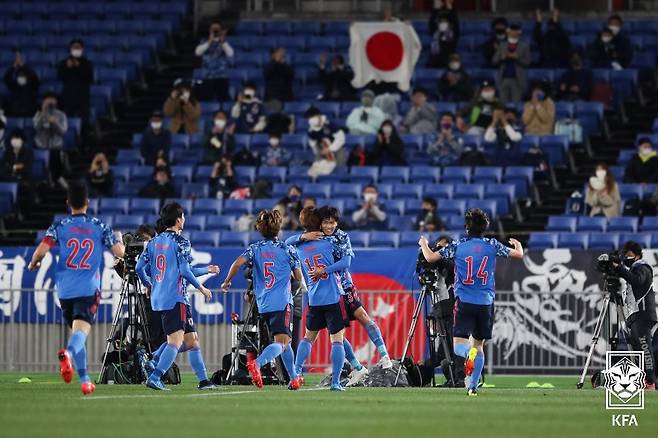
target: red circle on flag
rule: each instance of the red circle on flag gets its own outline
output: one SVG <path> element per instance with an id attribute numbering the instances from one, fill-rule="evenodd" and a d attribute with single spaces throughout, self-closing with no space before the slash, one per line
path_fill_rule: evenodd
<path id="1" fill-rule="evenodd" d="M 390 71 L 398 68 L 402 61 L 404 53 L 404 48 L 402 40 L 397 34 L 390 32 L 378 32 L 370 37 L 366 44 L 366 54 L 369 61 L 373 67 L 383 71 Z"/>

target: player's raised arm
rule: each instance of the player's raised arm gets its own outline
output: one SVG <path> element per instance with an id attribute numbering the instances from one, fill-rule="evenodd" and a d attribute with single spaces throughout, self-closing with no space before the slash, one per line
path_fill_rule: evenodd
<path id="1" fill-rule="evenodd" d="M 513 238 L 509 238 L 509 242 L 513 247 L 513 248 L 509 253 L 509 257 L 516 258 L 523 258 L 524 252 L 524 250 L 521 243 L 517 240 Z"/>
<path id="2" fill-rule="evenodd" d="M 232 279 L 237 273 L 240 269 L 247 261 L 245 257 L 241 255 L 233 262 L 228 272 L 226 277 L 221 286 L 221 290 L 223 293 L 227 293 L 231 286 Z"/>
<path id="3" fill-rule="evenodd" d="M 420 247 L 424 257 L 429 263 L 433 263 L 437 262 L 442 258 L 438 252 L 433 252 L 429 247 L 428 241 L 425 236 L 421 236 L 418 243 Z"/>

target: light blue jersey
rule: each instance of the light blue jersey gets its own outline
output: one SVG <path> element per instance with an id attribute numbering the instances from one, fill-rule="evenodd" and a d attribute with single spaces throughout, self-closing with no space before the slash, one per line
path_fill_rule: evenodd
<path id="1" fill-rule="evenodd" d="M 334 256 L 335 246 L 331 238 L 324 238 L 320 240 L 301 243 L 297 248 L 298 253 L 302 264 L 302 268 L 308 290 L 309 301 L 309 305 L 316 306 L 335 304 L 340 300 L 340 296 L 344 293 L 341 284 L 340 274 L 336 272 L 329 274 L 325 274 L 319 281 L 313 281 L 310 276 L 310 271 L 317 268 L 326 268 L 334 263 Z"/>

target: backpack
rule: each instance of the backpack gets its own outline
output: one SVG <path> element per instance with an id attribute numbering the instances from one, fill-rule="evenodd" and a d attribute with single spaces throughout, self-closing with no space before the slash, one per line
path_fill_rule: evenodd
<path id="1" fill-rule="evenodd" d="M 583 143 L 583 129 L 581 123 L 576 119 L 566 118 L 560 120 L 556 122 L 554 130 L 554 134 L 559 135 L 566 135 L 569 139 L 569 143 Z"/>

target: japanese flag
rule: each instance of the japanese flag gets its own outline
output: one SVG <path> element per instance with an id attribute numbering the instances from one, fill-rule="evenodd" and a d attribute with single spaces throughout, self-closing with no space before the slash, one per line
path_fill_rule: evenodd
<path id="1" fill-rule="evenodd" d="M 373 79 L 386 82 L 397 82 L 399 90 L 406 91 L 410 88 L 410 81 L 421 50 L 421 43 L 414 29 L 409 23 L 399 22 L 354 22 L 350 29 L 351 42 L 349 54 L 350 64 L 354 72 L 353 86 L 360 89 Z"/>

